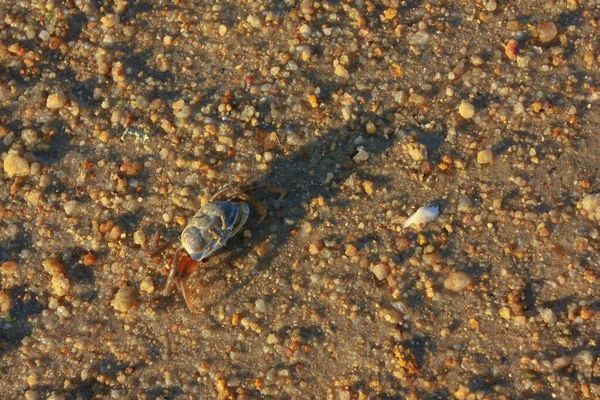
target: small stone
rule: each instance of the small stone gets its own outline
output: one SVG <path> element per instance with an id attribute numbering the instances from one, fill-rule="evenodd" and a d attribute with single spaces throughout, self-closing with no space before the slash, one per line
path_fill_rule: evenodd
<path id="1" fill-rule="evenodd" d="M 55 294 L 59 297 L 65 296 L 68 292 L 70 288 L 70 283 L 68 279 L 64 276 L 65 275 L 61 273 L 53 276 L 51 282 L 53 289 Z"/>
<path id="2" fill-rule="evenodd" d="M 64 273 L 64 268 L 62 264 L 58 261 L 54 259 L 50 259 L 43 262 L 43 266 L 44 270 L 52 276 L 56 276 Z"/>
<path id="3" fill-rule="evenodd" d="M 255 311 L 261 313 L 265 313 L 266 311 L 266 304 L 264 300 L 262 299 L 257 299 L 255 302 Z"/>
<path id="4" fill-rule="evenodd" d="M 124 176 L 129 177 L 133 177 L 138 176 L 142 169 L 142 165 L 141 163 L 136 161 L 137 162 L 124 161 L 120 168 L 120 171 Z"/>
<path id="5" fill-rule="evenodd" d="M 374 266 L 373 266 L 371 270 L 376 277 L 380 281 L 384 279 L 388 276 L 390 272 L 390 268 L 387 264 L 381 263 L 378 264 Z"/>
<path id="6" fill-rule="evenodd" d="M 40 396 L 38 392 L 32 389 L 30 389 L 26 391 L 24 395 L 26 400 L 39 400 L 40 398 Z"/>
<path id="7" fill-rule="evenodd" d="M 393 324 L 398 324 L 402 319 L 402 315 L 397 311 L 393 309 L 382 309 L 381 312 L 382 317 L 388 322 L 392 323 Z"/>
<path id="8" fill-rule="evenodd" d="M 4 170 L 9 177 L 18 176 L 26 176 L 30 174 L 31 169 L 28 161 L 24 158 L 18 155 L 10 153 L 4 160 Z"/>
<path id="9" fill-rule="evenodd" d="M 101 18 L 101 22 L 105 27 L 109 28 L 114 26 L 119 23 L 120 19 L 119 15 L 115 14 L 107 14 Z"/>
<path id="10" fill-rule="evenodd" d="M 345 255 L 351 257 L 352 257 L 358 254 L 358 250 L 355 246 L 351 244 L 347 244 L 346 246 Z"/>
<path id="11" fill-rule="evenodd" d="M 247 17 L 247 21 L 253 28 L 258 29 L 259 29 L 262 27 L 262 23 L 260 19 L 256 16 L 254 15 L 250 15 Z"/>
<path id="12" fill-rule="evenodd" d="M 343 66 L 341 64 L 337 64 L 335 67 L 335 74 L 339 77 L 346 79 L 349 78 L 349 73 L 347 69 Z"/>
<path id="13" fill-rule="evenodd" d="M 68 216 L 72 216 L 75 212 L 77 208 L 78 204 L 78 202 L 74 200 L 69 200 L 71 201 L 66 202 L 64 206 L 65 214 Z"/>
<path id="14" fill-rule="evenodd" d="M 517 58 L 518 54 L 518 42 L 514 39 L 510 39 L 507 43 L 505 47 L 505 53 L 509 59 L 513 60 Z"/>
<path id="15" fill-rule="evenodd" d="M 46 42 L 51 39 L 49 38 L 51 37 L 47 30 L 41 30 L 38 36 L 42 41 Z"/>
<path id="16" fill-rule="evenodd" d="M 571 362 L 570 358 L 566 356 L 562 356 L 557 358 L 553 360 L 552 365 L 553 370 L 558 371 L 563 369 L 567 367 Z"/>
<path id="17" fill-rule="evenodd" d="M 111 303 L 112 307 L 116 310 L 120 312 L 126 312 L 134 306 L 135 302 L 136 289 L 131 286 L 124 286 L 117 292 L 114 298 Z"/>
<path id="18" fill-rule="evenodd" d="M 478 55 L 474 55 L 470 57 L 470 60 L 472 65 L 477 67 L 482 65 L 484 61 L 482 57 Z"/>
<path id="19" fill-rule="evenodd" d="M 310 26 L 306 24 L 304 24 L 299 27 L 299 32 L 303 37 L 307 39 L 311 36 L 312 32 L 312 30 Z"/>
<path id="20" fill-rule="evenodd" d="M 463 194 L 459 197 L 457 207 L 458 212 L 459 211 L 467 211 L 474 206 L 471 200 L 467 195 Z"/>
<path id="21" fill-rule="evenodd" d="M 311 243 L 309 246 L 309 252 L 311 255 L 315 255 L 319 253 L 322 249 L 323 247 L 323 243 L 319 241 L 320 242 Z"/>
<path id="22" fill-rule="evenodd" d="M 368 181 L 368 180 L 363 182 L 363 186 L 365 193 L 367 193 L 369 195 L 373 195 L 374 191 L 374 184 L 372 181 Z"/>
<path id="23" fill-rule="evenodd" d="M 5 291 L 1 290 L 0 291 L 0 314 L 4 315 L 9 311 L 11 310 L 13 306 L 13 302 L 11 297 Z"/>
<path id="24" fill-rule="evenodd" d="M 475 113 L 475 109 L 474 107 L 471 103 L 467 102 L 462 102 L 459 107 L 459 113 L 462 117 L 466 119 L 472 119 Z"/>
<path id="25" fill-rule="evenodd" d="M 490 163 L 493 159 L 493 154 L 491 150 L 489 149 L 484 149 L 486 150 L 479 151 L 477 155 L 477 162 L 482 165 Z"/>
<path id="26" fill-rule="evenodd" d="M 486 10 L 490 12 L 496 11 L 497 7 L 497 4 L 495 0 L 489 0 L 486 5 Z"/>
<path id="27" fill-rule="evenodd" d="M 499 310 L 499 314 L 502 318 L 507 320 L 510 319 L 511 313 L 509 308 L 507 307 L 503 307 Z"/>
<path id="28" fill-rule="evenodd" d="M 596 209 L 600 207 L 600 193 L 596 193 L 598 194 L 590 194 L 584 197 L 582 201 L 581 202 L 581 206 L 586 213 L 590 214 L 594 213 Z"/>
<path id="29" fill-rule="evenodd" d="M 64 92 L 60 91 L 57 92 L 48 96 L 46 106 L 50 109 L 59 109 L 63 107 L 66 103 L 67 101 L 67 97 Z"/>
<path id="30" fill-rule="evenodd" d="M 426 146 L 420 143 L 409 143 L 403 146 L 403 150 L 410 155 L 411 158 L 415 161 L 420 161 L 427 160 L 428 154 Z"/>
<path id="31" fill-rule="evenodd" d="M 552 326 L 556 323 L 556 317 L 554 313 L 551 309 L 547 308 L 540 310 L 540 314 L 542 318 L 547 325 Z"/>
<path id="32" fill-rule="evenodd" d="M 416 45 L 421 46 L 425 45 L 429 42 L 430 34 L 425 31 L 422 30 L 415 33 L 415 34 L 410 37 L 409 42 L 410 45 Z"/>
<path id="33" fill-rule="evenodd" d="M 469 388 L 463 385 L 459 385 L 458 389 L 454 392 L 454 396 L 455 396 L 457 400 L 463 400 L 467 399 L 470 393 L 470 392 Z"/>
<path id="34" fill-rule="evenodd" d="M 546 43 L 551 42 L 556 36 L 558 32 L 556 26 L 554 22 L 542 22 L 538 24 L 537 29 L 538 35 L 541 42 Z"/>
<path id="35" fill-rule="evenodd" d="M 140 229 L 134 232 L 133 239 L 135 244 L 140 246 L 144 246 L 146 242 L 146 236 L 144 231 Z"/>
<path id="36" fill-rule="evenodd" d="M 369 156 L 369 153 L 363 148 L 359 148 L 359 149 L 356 155 L 354 155 L 353 160 L 357 164 L 368 160 Z"/>
<path id="37" fill-rule="evenodd" d="M 377 132 L 377 128 L 375 124 L 371 121 L 369 121 L 366 125 L 366 130 L 367 134 L 372 135 L 373 135 Z"/>
<path id="38" fill-rule="evenodd" d="M 461 292 L 468 288 L 469 286 L 473 284 L 473 279 L 467 274 L 461 271 L 454 271 L 456 272 L 451 272 L 444 282 L 444 287 L 449 290 L 456 292 Z"/>
<path id="39" fill-rule="evenodd" d="M 149 294 L 154 292 L 155 288 L 154 283 L 151 277 L 145 277 L 142 281 L 140 285 L 140 290 Z"/>

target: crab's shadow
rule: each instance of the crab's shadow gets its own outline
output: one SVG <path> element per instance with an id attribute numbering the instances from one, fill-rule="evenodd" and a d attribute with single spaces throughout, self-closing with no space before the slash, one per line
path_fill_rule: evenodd
<path id="1" fill-rule="evenodd" d="M 319 198 L 329 205 L 334 204 L 343 209 L 348 206 L 339 197 L 342 190 L 340 184 L 347 180 L 352 173 L 360 179 L 365 178 L 378 181 L 378 185 L 385 186 L 390 180 L 384 175 L 375 175 L 362 169 L 361 164 L 355 163 L 352 159 L 357 152 L 357 147 L 352 139 L 360 133 L 361 129 L 358 125 L 341 130 L 333 130 L 290 153 L 273 161 L 268 172 L 251 183 L 252 187 L 265 186 L 277 186 L 287 191 L 283 200 L 269 200 L 278 196 L 260 195 L 268 201 L 269 216 L 257 228 L 251 217 L 248 224 L 252 238 L 235 237 L 220 253 L 216 254 L 201 267 L 203 284 L 201 307 L 208 309 L 225 301 L 231 301 L 246 288 L 251 288 L 254 280 L 272 266 L 275 260 L 284 252 L 293 232 L 300 230 L 300 224 L 307 219 L 312 199 Z M 363 146 L 368 152 L 371 160 L 384 152 L 396 142 L 396 137 L 370 137 Z M 242 261 L 244 257 L 252 259 L 253 268 L 243 268 L 239 272 L 234 265 L 248 265 Z M 312 231 L 318 231 L 325 221 L 321 219 L 311 219 Z M 269 251 L 259 257 L 256 256 L 256 250 L 267 242 Z M 324 185 L 329 172 L 334 172 L 335 185 Z M 219 293 L 213 297 L 208 293 Z"/>

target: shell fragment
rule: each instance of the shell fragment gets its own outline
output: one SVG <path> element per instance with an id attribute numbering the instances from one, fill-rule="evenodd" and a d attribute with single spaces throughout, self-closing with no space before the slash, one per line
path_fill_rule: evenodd
<path id="1" fill-rule="evenodd" d="M 439 216 L 440 210 L 438 205 L 434 204 L 431 204 L 421 207 L 402 224 L 402 229 L 405 229 L 410 226 L 414 224 L 421 225 L 430 222 L 434 220 Z"/>

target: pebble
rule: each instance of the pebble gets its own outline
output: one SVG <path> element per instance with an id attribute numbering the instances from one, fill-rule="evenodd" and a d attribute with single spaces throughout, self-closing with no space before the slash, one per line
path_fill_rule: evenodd
<path id="1" fill-rule="evenodd" d="M 356 155 L 354 155 L 353 160 L 357 164 L 368 160 L 369 158 L 369 153 L 363 148 L 359 148 L 359 149 Z"/>
<path id="2" fill-rule="evenodd" d="M 553 370 L 558 371 L 563 369 L 567 367 L 571 362 L 570 358 L 566 356 L 562 356 L 557 358 L 553 360 L 552 365 Z"/>
<path id="3" fill-rule="evenodd" d="M 415 161 L 420 161 L 427 160 L 428 154 L 426 146 L 420 143 L 409 143 L 403 146 L 403 150 Z"/>
<path id="4" fill-rule="evenodd" d="M 369 121 L 366 125 L 366 130 L 367 134 L 372 135 L 373 135 L 377 132 L 377 128 L 375 124 L 371 121 Z"/>
<path id="5" fill-rule="evenodd" d="M 467 102 L 462 102 L 459 107 L 459 113 L 462 117 L 466 119 L 472 119 L 475 113 L 475 109 L 474 107 L 471 103 Z"/>
<path id="6" fill-rule="evenodd" d="M 131 286 L 125 286 L 119 289 L 111 303 L 111 306 L 117 311 L 125 313 L 134 306 L 135 302 L 136 289 Z"/>
<path id="7" fill-rule="evenodd" d="M 550 326 L 554 325 L 556 322 L 556 317 L 554 313 L 551 309 L 547 308 L 545 308 L 540 311 L 540 314 L 545 323 Z"/>
<path id="8" fill-rule="evenodd" d="M 155 289 L 154 283 L 151 277 L 145 277 L 142 281 L 140 285 L 140 290 L 145 292 L 148 293 L 153 293 Z"/>
<path id="9" fill-rule="evenodd" d="M 388 322 L 392 323 L 393 324 L 398 324 L 402 319 L 402 315 L 397 311 L 393 309 L 388 308 L 386 309 L 382 309 L 381 312 L 382 317 Z"/>
<path id="10" fill-rule="evenodd" d="M 516 39 L 510 39 L 507 43 L 505 47 L 505 53 L 509 59 L 513 60 L 517 58 L 518 54 L 518 47 L 519 45 Z"/>
<path id="11" fill-rule="evenodd" d="M 491 150 L 489 149 L 484 149 L 486 150 L 482 150 L 477 153 L 477 162 L 482 165 L 490 163 L 493 159 L 493 154 Z"/>
<path id="12" fill-rule="evenodd" d="M 120 19 L 119 15 L 115 14 L 107 14 L 101 18 L 101 22 L 105 27 L 109 28 L 114 26 L 118 24 L 120 20 Z"/>
<path id="13" fill-rule="evenodd" d="M 140 229 L 134 232 L 133 239 L 135 244 L 140 246 L 144 246 L 146 242 L 146 236 L 144 231 Z"/>
<path id="14" fill-rule="evenodd" d="M 464 272 L 460 271 L 456 271 L 450 273 L 444 282 L 444 287 L 449 290 L 456 292 L 461 292 L 468 288 L 469 286 L 473 284 L 473 279 L 469 275 Z"/>
<path id="15" fill-rule="evenodd" d="M 551 42 L 556 36 L 558 32 L 556 26 L 554 22 L 542 22 L 538 24 L 537 29 L 538 35 L 541 42 L 546 43 Z"/>
<path id="16" fill-rule="evenodd" d="M 5 290 L 0 290 L 0 312 L 3 316 L 4 315 L 9 311 L 13 308 L 13 303 L 12 299 L 9 294 L 4 291 Z"/>
<path id="17" fill-rule="evenodd" d="M 373 195 L 374 191 L 374 183 L 371 181 L 368 180 L 363 182 L 363 186 L 365 193 L 369 195 Z"/>
<path id="18" fill-rule="evenodd" d="M 418 45 L 420 46 L 425 45 L 429 42 L 430 36 L 426 31 L 421 30 L 421 31 L 416 32 L 414 35 L 413 34 L 409 40 L 409 44 L 412 45 Z"/>
<path id="19" fill-rule="evenodd" d="M 372 272 L 376 277 L 380 281 L 386 278 L 390 273 L 390 267 L 386 264 L 383 263 L 379 263 L 372 267 L 371 270 Z"/>
<path id="20" fill-rule="evenodd" d="M 52 276 L 51 283 L 55 294 L 59 297 L 65 296 L 68 292 L 70 288 L 70 283 L 63 273 Z"/>
<path id="21" fill-rule="evenodd" d="M 247 21 L 253 28 L 258 29 L 259 29 L 262 27 L 262 23 L 260 19 L 256 16 L 254 15 L 250 15 L 247 17 Z"/>
<path id="22" fill-rule="evenodd" d="M 341 64 L 337 64 L 335 67 L 335 74 L 339 77 L 346 79 L 349 78 L 349 73 L 347 69 L 343 66 Z"/>
<path id="23" fill-rule="evenodd" d="M 38 392 L 32 389 L 28 389 L 24 394 L 26 400 L 39 400 L 40 398 L 40 396 Z"/>
<path id="24" fill-rule="evenodd" d="M 64 92 L 60 91 L 57 92 L 48 96 L 47 99 L 46 104 L 47 108 L 54 110 L 55 109 L 59 109 L 63 107 L 66 103 L 67 101 L 67 97 Z"/>
<path id="25" fill-rule="evenodd" d="M 581 205 L 584 210 L 588 213 L 594 213 L 597 208 L 600 207 L 600 193 L 595 193 L 597 194 L 590 194 L 583 198 L 582 202 L 581 200 Z"/>
<path id="26" fill-rule="evenodd" d="M 467 195 L 463 194 L 459 197 L 458 201 L 457 206 L 458 211 L 468 211 L 473 205 L 472 201 Z"/>
<path id="27" fill-rule="evenodd" d="M 347 244 L 345 251 L 345 255 L 350 257 L 354 256 L 358 254 L 358 250 L 355 246 L 351 244 Z"/>
<path id="28" fill-rule="evenodd" d="M 266 304 L 264 300 L 262 299 L 257 299 L 255 302 L 255 311 L 261 313 L 265 313 L 266 311 Z"/>
<path id="29" fill-rule="evenodd" d="M 67 202 L 66 202 L 64 206 L 65 214 L 68 216 L 72 216 L 75 212 L 77 208 L 78 204 L 79 203 L 75 200 L 71 200 Z"/>
<path id="30" fill-rule="evenodd" d="M 18 176 L 26 176 L 30 174 L 31 169 L 28 161 L 24 158 L 18 155 L 10 153 L 4 160 L 4 170 L 9 177 Z"/>

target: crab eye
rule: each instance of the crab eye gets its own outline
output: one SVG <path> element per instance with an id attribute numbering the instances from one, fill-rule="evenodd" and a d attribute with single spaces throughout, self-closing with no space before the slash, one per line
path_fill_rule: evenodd
<path id="1" fill-rule="evenodd" d="M 206 243 L 203 238 L 200 229 L 193 227 L 189 227 L 183 231 L 181 240 L 183 246 L 188 253 L 191 254 L 197 253 L 201 251 L 206 247 Z"/>

